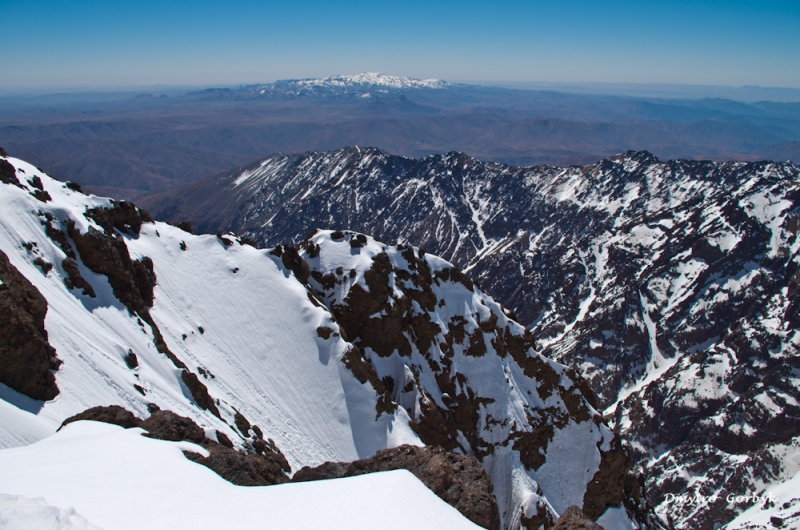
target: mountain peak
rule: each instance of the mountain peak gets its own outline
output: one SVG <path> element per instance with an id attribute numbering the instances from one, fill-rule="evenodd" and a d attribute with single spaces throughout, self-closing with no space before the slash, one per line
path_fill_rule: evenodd
<path id="1" fill-rule="evenodd" d="M 290 96 L 305 95 L 342 95 L 342 93 L 364 97 L 371 97 L 373 91 L 379 94 L 393 91 L 415 89 L 446 89 L 456 86 L 448 82 L 437 79 L 419 79 L 401 76 L 396 76 L 373 72 L 367 72 L 348 76 L 339 75 L 322 78 L 314 78 L 279 80 L 272 83 L 254 85 L 243 87 L 251 96 L 265 96 L 286 95 Z"/>
<path id="2" fill-rule="evenodd" d="M 453 85 L 438 79 L 419 79 L 401 76 L 396 76 L 373 72 L 366 72 L 350 76 L 329 76 L 325 78 L 316 78 L 285 81 L 288 83 L 293 83 L 303 86 L 345 87 L 354 87 L 363 88 L 367 86 L 373 86 L 377 88 L 402 89 L 417 88 L 445 89 Z"/>

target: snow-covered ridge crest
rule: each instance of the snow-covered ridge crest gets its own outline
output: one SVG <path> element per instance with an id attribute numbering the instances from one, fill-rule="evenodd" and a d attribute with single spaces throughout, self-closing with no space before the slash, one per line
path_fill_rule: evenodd
<path id="1" fill-rule="evenodd" d="M 292 530 L 374 528 L 397 530 L 481 529 L 439 498 L 405 469 L 354 477 L 261 487 L 242 487 L 227 482 L 206 468 L 193 463 L 180 452 L 193 444 L 152 439 L 140 435 L 141 429 L 126 429 L 104 423 L 81 421 L 67 426 L 54 436 L 30 446 L 0 451 L 0 492 L 0 525 L 5 530 L 135 530 L 142 528 L 185 530 L 220 528 L 268 528 L 272 530 Z"/>
<path id="2" fill-rule="evenodd" d="M 0 159 L 3 181 L 0 185 L 0 248 L 10 263 L 47 301 L 44 325 L 61 364 L 54 376 L 60 394 L 52 401 L 36 401 L 7 386 L 0 384 L 0 447 L 26 445 L 52 434 L 64 419 L 94 406 L 118 405 L 146 418 L 153 404 L 194 420 L 213 441 L 224 435 L 240 448 L 259 440 L 255 427 L 284 452 L 292 468 L 332 461 L 350 461 L 371 455 L 379 449 L 405 443 L 420 444 L 402 410 L 375 418 L 377 397 L 371 386 L 362 384 L 339 363 L 349 345 L 337 334 L 323 339 L 317 332 L 319 326 L 339 329 L 328 311 L 310 299 L 308 291 L 279 257 L 241 242 L 234 236 L 193 235 L 169 224 L 143 220 L 147 216 L 131 205 L 82 194 L 20 159 Z M 151 266 L 150 297 L 143 284 L 145 275 L 136 280 L 136 262 Z M 122 210 L 129 212 L 134 226 L 107 222 Z M 253 429 L 242 427 L 241 415 Z M 123 290 L 132 297 L 118 297 Z"/>

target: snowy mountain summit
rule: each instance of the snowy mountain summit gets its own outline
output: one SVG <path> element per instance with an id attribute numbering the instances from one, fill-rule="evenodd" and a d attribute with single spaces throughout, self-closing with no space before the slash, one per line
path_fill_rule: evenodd
<path id="1" fill-rule="evenodd" d="M 256 517 L 257 506 L 271 506 L 270 521 L 278 528 L 319 528 L 319 517 L 300 508 L 316 498 L 341 499 L 344 491 L 373 507 L 339 512 L 330 527 L 376 527 L 386 511 L 372 505 L 416 506 L 397 515 L 390 528 L 547 528 L 574 505 L 600 524 L 659 525 L 641 494 L 628 449 L 603 422 L 591 392 L 576 371 L 536 353 L 530 333 L 505 309 L 450 263 L 411 245 L 389 245 L 354 231 L 315 230 L 295 246 L 259 249 L 233 234 L 193 235 L 189 226 L 160 223 L 132 204 L 83 194 L 77 185 L 57 181 L 36 167 L 1 153 L 0 165 L 0 447 L 2 510 L 26 510 L 38 517 L 72 508 L 90 523 L 108 529 L 141 527 L 130 507 L 163 506 L 149 515 L 150 526 L 196 528 L 197 518 L 184 518 L 179 507 L 209 491 L 210 520 L 221 521 L 230 498 L 230 522 Z"/>
<path id="2" fill-rule="evenodd" d="M 321 78 L 282 80 L 272 83 L 247 86 L 242 89 L 251 97 L 298 96 L 324 96 L 345 95 L 361 97 L 369 97 L 376 95 L 396 94 L 409 90 L 440 90 L 449 89 L 459 86 L 437 79 L 426 79 L 422 80 L 408 77 L 387 75 L 379 73 L 368 72 L 350 76 L 332 76 Z"/>
<path id="3" fill-rule="evenodd" d="M 330 76 L 325 78 L 309 79 L 286 81 L 286 83 L 293 83 L 299 86 L 351 87 L 356 87 L 363 88 L 368 87 L 402 89 L 416 88 L 443 89 L 453 86 L 449 83 L 438 79 L 426 79 L 422 80 L 408 77 L 387 75 L 381 73 L 367 72 L 351 76 Z"/>

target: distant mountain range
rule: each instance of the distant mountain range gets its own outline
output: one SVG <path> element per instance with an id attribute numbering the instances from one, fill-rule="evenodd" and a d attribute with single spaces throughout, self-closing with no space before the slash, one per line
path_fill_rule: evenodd
<path id="1" fill-rule="evenodd" d="M 243 88 L 254 95 L 265 96 L 269 94 L 299 94 L 310 90 L 314 94 L 320 94 L 324 91 L 339 91 L 363 97 L 369 97 L 374 90 L 387 94 L 389 91 L 415 89 L 451 89 L 457 86 L 439 79 L 428 79 L 422 80 L 406 77 L 385 75 L 378 73 L 365 73 L 352 76 L 332 76 L 320 79 L 286 80 L 264 85 L 247 86 Z"/>
<path id="2" fill-rule="evenodd" d="M 800 356 L 798 351 L 800 254 L 800 167 L 791 163 L 661 161 L 648 152 L 627 152 L 584 167 L 515 167 L 478 161 L 462 153 L 429 156 L 418 160 L 390 155 L 378 149 L 352 147 L 332 152 L 273 156 L 141 201 L 156 217 L 176 222 L 189 220 L 198 232 L 215 233 L 233 230 L 264 246 L 298 243 L 313 229 L 348 229 L 373 234 L 388 245 L 412 244 L 453 262 L 529 329 L 534 349 L 581 372 L 616 433 L 629 443 L 650 500 L 680 528 L 717 528 L 748 506 L 729 503 L 727 494 L 744 495 L 792 477 L 800 432 Z M 670 493 L 715 498 L 700 506 L 670 504 Z"/>
<path id="3" fill-rule="evenodd" d="M 119 198 L 136 198 L 202 178 L 270 154 L 333 150 L 352 145 L 375 146 L 394 154 L 415 157 L 459 151 L 478 159 L 522 166 L 545 163 L 558 166 L 585 165 L 627 150 L 647 150 L 664 159 L 674 158 L 728 160 L 800 160 L 800 103 L 744 102 L 721 99 L 678 99 L 566 93 L 543 89 L 525 90 L 450 83 L 376 74 L 293 80 L 231 88 L 218 88 L 167 95 L 158 93 L 97 95 L 95 99 L 43 98 L 0 99 L 0 145 L 65 179 L 77 181 L 90 191 Z"/>
<path id="4" fill-rule="evenodd" d="M 369 97 L 373 95 L 399 93 L 410 90 L 423 89 L 453 89 L 459 86 L 468 88 L 468 85 L 457 85 L 436 79 L 421 80 L 407 77 L 385 75 L 378 73 L 363 73 L 352 76 L 331 76 L 324 78 L 317 78 L 282 80 L 266 84 L 245 85 L 237 89 L 223 88 L 213 88 L 187 93 L 187 97 L 210 98 L 222 98 L 227 97 L 239 99 L 253 98 L 300 97 Z"/>

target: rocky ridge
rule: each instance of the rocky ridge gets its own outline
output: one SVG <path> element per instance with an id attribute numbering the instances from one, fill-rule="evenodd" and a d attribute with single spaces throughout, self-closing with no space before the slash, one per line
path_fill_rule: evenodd
<path id="1" fill-rule="evenodd" d="M 484 528 L 491 530 L 499 530 L 500 522 L 496 500 L 492 492 L 492 484 L 487 474 L 474 457 L 448 452 L 440 447 L 403 445 L 399 447 L 381 450 L 371 457 L 350 463 L 340 463 L 328 462 L 314 468 L 305 467 L 297 471 L 292 478 L 292 482 L 298 482 L 355 476 L 367 473 L 405 469 L 410 471 L 421 480 L 424 484 L 441 498 L 457 509 L 469 519 Z"/>
<path id="2" fill-rule="evenodd" d="M 191 419 L 178 415 L 170 411 L 163 411 L 151 404 L 151 415 L 143 420 L 120 406 L 94 407 L 64 420 L 61 427 L 70 423 L 83 420 L 115 424 L 127 429 L 137 427 L 144 429 L 148 437 L 169 441 L 186 441 L 198 444 L 209 452 L 208 456 L 193 452 L 183 453 L 191 460 L 208 467 L 230 482 L 244 486 L 262 486 L 288 482 L 291 469 L 285 457 L 278 448 L 258 438 L 253 445 L 235 449 L 231 440 L 223 433 L 216 431 L 213 439 Z"/>
<path id="3" fill-rule="evenodd" d="M 363 383 L 369 381 L 383 397 L 377 406 L 383 411 L 401 405 L 410 415 L 412 427 L 425 444 L 475 456 L 487 469 L 499 500 L 502 521 L 505 527 L 551 525 L 570 504 L 579 504 L 595 520 L 611 507 L 623 508 L 644 523 L 649 521 L 648 509 L 636 478 L 628 472 L 632 464 L 628 451 L 607 429 L 593 404 L 593 394 L 576 372 L 535 353 L 530 332 L 510 318 L 510 313 L 487 295 L 450 263 L 409 245 L 388 246 L 362 234 L 338 231 L 322 231 L 310 234 L 300 246 L 300 255 L 310 270 L 302 275 L 335 317 L 341 332 L 354 347 L 342 359 Z M 560 475 L 583 475 L 584 485 L 578 488 L 552 486 Z M 562 452 L 567 439 L 580 440 L 579 456 Z M 318 329 L 322 337 L 336 331 Z M 288 252 L 281 245 L 274 252 Z M 527 486 L 518 485 L 523 476 Z"/>
<path id="4" fill-rule="evenodd" d="M 4 400 L 0 440 L 33 443 L 70 417 L 95 406 L 121 406 L 100 416 L 156 430 L 155 419 L 171 414 L 188 422 L 177 435 L 166 421 L 162 435 L 214 443 L 208 467 L 232 468 L 240 483 L 252 483 L 275 466 L 239 465 L 230 450 L 261 462 L 271 451 L 282 472 L 332 461 L 351 462 L 395 446 L 428 444 L 477 458 L 491 479 L 502 528 L 535 527 L 552 524 L 568 505 L 577 504 L 596 518 L 613 509 L 632 519 L 650 520 L 636 480 L 608 481 L 632 476 L 626 450 L 602 421 L 581 378 L 574 371 L 531 351 L 531 336 L 501 307 L 449 263 L 412 246 L 388 247 L 359 233 L 317 233 L 299 249 L 282 245 L 270 250 L 256 249 L 234 234 L 194 235 L 181 228 L 156 221 L 133 204 L 85 195 L 22 161 L 8 157 L 15 181 L 0 185 L 0 249 L 47 303 L 46 319 L 41 307 L 36 311 L 63 365 L 53 375 L 60 391 L 57 401 L 36 400 L 34 395 L 12 394 L 24 407 L 10 410 Z"/>
<path id="5" fill-rule="evenodd" d="M 585 377 L 617 433 L 632 444 L 633 458 L 647 478 L 648 496 L 680 528 L 710 528 L 727 521 L 748 505 L 723 502 L 702 508 L 667 506 L 667 494 L 743 493 L 786 479 L 785 447 L 798 437 L 798 390 L 796 301 L 800 168 L 790 163 L 718 163 L 680 160 L 663 162 L 646 152 L 629 152 L 586 167 L 559 168 L 546 166 L 520 168 L 481 162 L 457 152 L 415 160 L 357 147 L 326 153 L 276 155 L 145 202 L 151 210 L 166 218 L 191 220 L 200 231 L 235 230 L 264 245 L 299 240 L 312 227 L 344 227 L 369 233 L 393 244 L 414 244 L 451 261 L 513 312 L 529 330 L 535 350 L 569 365 Z M 687 471 L 703 479 L 685 479 Z"/>

